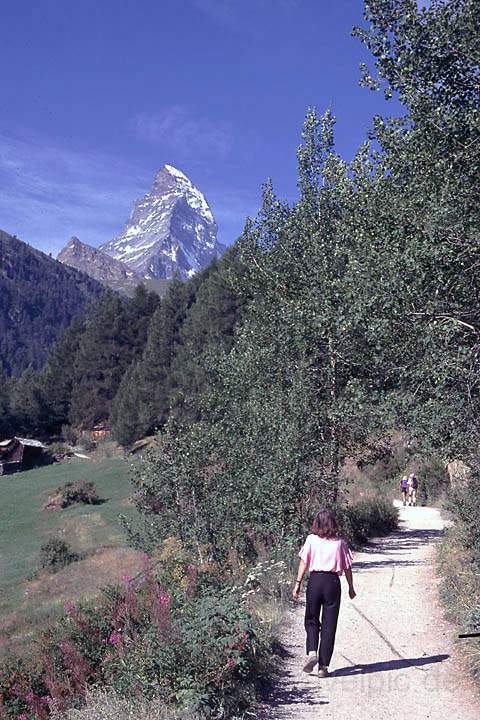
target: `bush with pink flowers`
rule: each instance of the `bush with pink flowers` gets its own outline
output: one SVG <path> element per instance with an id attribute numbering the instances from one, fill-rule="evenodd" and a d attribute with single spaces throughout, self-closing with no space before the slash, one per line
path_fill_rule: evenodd
<path id="1" fill-rule="evenodd" d="M 146 560 L 144 574 L 139 582 L 126 577 L 120 587 L 106 589 L 98 602 L 81 605 L 67 602 L 62 622 L 44 633 L 32 659 L 15 661 L 0 668 L 0 718 L 25 718 L 29 720 L 47 720 L 53 708 L 58 712 L 81 706 L 90 687 L 103 685 L 123 697 L 160 699 L 165 706 L 189 711 L 203 718 L 236 717 L 251 706 L 259 682 L 265 677 L 269 659 L 269 645 L 247 608 L 231 590 L 220 590 L 191 582 L 167 589 L 159 580 L 150 561 Z"/>

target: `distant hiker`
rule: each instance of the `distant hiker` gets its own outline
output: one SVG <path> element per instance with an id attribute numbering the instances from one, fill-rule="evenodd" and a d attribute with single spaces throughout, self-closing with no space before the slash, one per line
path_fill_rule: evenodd
<path id="1" fill-rule="evenodd" d="M 418 479 L 415 473 L 409 474 L 408 483 L 408 491 L 409 503 L 408 501 L 409 506 L 416 506 L 417 502 Z"/>
<path id="2" fill-rule="evenodd" d="M 293 591 L 293 599 L 298 600 L 302 581 L 306 571 L 310 572 L 306 594 L 305 624 L 306 636 L 306 651 L 307 657 L 303 667 L 304 672 L 311 673 L 317 663 L 319 677 L 327 677 L 329 664 L 333 653 L 341 596 L 340 576 L 344 571 L 349 588 L 349 596 L 352 600 L 356 595 L 353 584 L 352 571 L 352 555 L 345 540 L 339 537 L 337 521 L 333 511 L 324 508 L 316 516 L 309 534 L 299 554 L 300 558 L 296 581 Z M 320 611 L 322 615 L 320 626 Z"/>
<path id="3" fill-rule="evenodd" d="M 408 480 L 407 476 L 403 476 L 400 483 L 401 495 L 402 493 L 403 506 L 406 506 L 407 500 L 408 484 Z"/>

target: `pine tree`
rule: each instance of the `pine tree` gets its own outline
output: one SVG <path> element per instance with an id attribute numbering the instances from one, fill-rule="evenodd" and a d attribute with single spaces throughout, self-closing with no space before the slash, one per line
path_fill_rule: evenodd
<path id="1" fill-rule="evenodd" d="M 11 425 L 10 406 L 10 385 L 6 375 L 1 368 L 0 371 L 0 439 L 2 439 L 9 434 L 12 434 L 11 430 L 13 429 Z"/>
<path id="2" fill-rule="evenodd" d="M 133 298 L 128 302 L 127 311 L 127 331 L 129 338 L 129 342 L 134 349 L 134 358 L 138 359 L 141 355 L 146 345 L 148 333 L 148 329 L 152 315 L 159 306 L 160 299 L 157 293 L 149 292 L 141 282 L 136 288 Z"/>
<path id="3" fill-rule="evenodd" d="M 52 347 L 48 354 L 46 364 L 40 375 L 40 382 L 46 410 L 46 430 L 52 433 L 58 431 L 62 425 L 68 422 L 70 405 L 71 405 L 74 382 L 75 362 L 84 330 L 84 323 L 79 320 L 75 320 Z"/>
<path id="4" fill-rule="evenodd" d="M 44 403 L 44 399 L 39 380 L 39 375 L 31 368 L 27 368 L 21 375 L 12 382 L 10 400 L 10 410 L 12 418 L 12 424 L 16 432 L 20 432 L 24 434 L 43 434 L 45 419 L 47 415 L 47 410 Z"/>
<path id="5" fill-rule="evenodd" d="M 127 309 L 126 304 L 119 296 L 108 293 L 86 320 L 85 327 L 74 362 L 72 397 L 69 414 L 70 424 L 80 427 L 90 427 L 98 421 L 108 420 L 111 404 L 122 378 L 132 359 L 134 349 L 128 332 Z"/>
<path id="6" fill-rule="evenodd" d="M 97 422 L 109 419 L 113 402 L 125 372 L 142 353 L 146 342 L 148 324 L 159 302 L 158 296 L 147 291 L 141 284 L 136 290 L 134 298 L 128 301 L 113 293 L 109 293 L 89 312 L 75 357 L 72 381 L 72 390 L 69 417 L 71 423 L 78 426 L 88 427 Z"/>
<path id="7" fill-rule="evenodd" d="M 215 364 L 215 357 L 220 352 L 229 351 L 233 343 L 235 326 L 239 321 L 245 300 L 237 286 L 242 270 L 238 249 L 234 247 L 229 249 L 219 262 L 215 261 L 210 266 L 208 275 L 201 285 L 181 327 L 174 359 L 172 363 L 172 391 L 171 395 L 172 409 L 176 418 L 182 422 L 189 422 L 200 419 L 199 399 L 208 381 L 209 367 Z"/>
<path id="8" fill-rule="evenodd" d="M 115 400 L 112 411 L 112 418 L 115 435 L 120 441 L 130 441 L 149 433 L 165 422 L 169 411 L 171 382 L 170 370 L 180 327 L 184 319 L 191 297 L 191 291 L 187 283 L 183 283 L 177 279 L 173 279 L 166 294 L 153 314 L 148 329 L 148 338 L 141 359 L 131 371 L 126 375 Z M 135 402 L 130 401 L 134 396 Z"/>

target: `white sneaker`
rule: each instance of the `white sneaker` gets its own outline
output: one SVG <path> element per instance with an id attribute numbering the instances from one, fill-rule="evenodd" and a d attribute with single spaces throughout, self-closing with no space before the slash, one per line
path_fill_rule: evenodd
<path id="1" fill-rule="evenodd" d="M 311 673 L 318 662 L 318 660 L 317 653 L 314 651 L 310 651 L 303 666 L 303 671 L 307 673 Z"/>

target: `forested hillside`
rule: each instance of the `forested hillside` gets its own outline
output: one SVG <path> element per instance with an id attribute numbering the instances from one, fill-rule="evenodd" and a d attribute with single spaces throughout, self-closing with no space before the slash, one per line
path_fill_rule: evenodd
<path id="1" fill-rule="evenodd" d="M 122 298 L 112 292 L 105 292 L 90 309 L 85 319 L 75 321 L 51 348 L 43 368 L 39 372 L 29 368 L 17 378 L 4 383 L 0 398 L 5 408 L 0 423 L 4 432 L 39 433 L 43 436 L 58 432 L 67 424 L 77 429 L 90 428 L 99 421 L 112 421 L 115 438 L 123 444 L 127 444 L 163 426 L 169 416 L 185 421 L 199 417 L 195 399 L 206 384 L 205 359 L 231 347 L 235 325 L 240 315 L 242 302 L 232 284 L 241 272 L 236 250 L 232 249 L 219 261 L 213 261 L 204 271 L 185 282 L 173 279 L 163 299 L 139 285 L 132 299 Z"/>
<path id="2" fill-rule="evenodd" d="M 49 348 L 72 321 L 74 317 L 82 316 L 88 304 L 102 294 L 103 287 L 85 274 L 65 266 L 14 237 L 0 230 L 0 368 L 8 375 L 17 375 L 29 366 L 37 370 L 42 366 Z"/>

